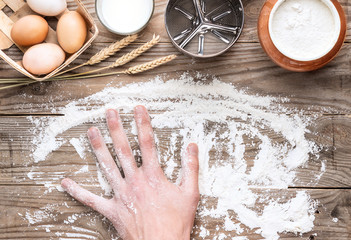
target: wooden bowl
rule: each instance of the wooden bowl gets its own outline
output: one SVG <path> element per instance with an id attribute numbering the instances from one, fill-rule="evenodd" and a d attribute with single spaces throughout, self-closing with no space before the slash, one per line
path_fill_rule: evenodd
<path id="1" fill-rule="evenodd" d="M 261 10 L 258 22 L 258 34 L 261 46 L 267 54 L 272 60 L 274 62 L 281 67 L 291 71 L 304 72 L 316 70 L 322 67 L 331 61 L 337 55 L 341 48 L 344 42 L 346 35 L 346 19 L 345 14 L 341 5 L 337 0 L 331 0 L 337 11 L 339 15 L 341 24 L 340 29 L 340 33 L 336 43 L 332 49 L 326 54 L 320 58 L 315 60 L 307 61 L 299 61 L 288 57 L 281 53 L 276 47 L 272 41 L 269 32 L 269 20 L 270 14 L 274 6 L 279 0 L 267 0 L 263 6 Z"/>

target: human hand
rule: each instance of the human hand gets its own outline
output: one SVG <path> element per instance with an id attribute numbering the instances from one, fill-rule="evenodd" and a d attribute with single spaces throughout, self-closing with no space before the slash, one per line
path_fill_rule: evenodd
<path id="1" fill-rule="evenodd" d="M 198 148 L 196 144 L 189 144 L 185 156 L 182 160 L 182 178 L 179 186 L 169 182 L 160 167 L 150 120 L 147 110 L 142 106 L 137 106 L 134 111 L 134 116 L 137 126 L 139 143 L 142 156 L 142 166 L 138 168 L 117 111 L 111 109 L 106 112 L 107 123 L 116 153 L 126 178 L 123 178 L 98 129 L 94 127 L 88 130 L 88 136 L 101 168 L 114 191 L 114 195 L 110 200 L 100 197 L 81 187 L 71 179 L 63 179 L 61 183 L 63 188 L 75 199 L 99 212 L 110 220 L 122 238 L 126 240 L 142 239 L 147 240 L 165 239 L 170 240 L 182 240 L 190 238 L 199 199 L 198 176 L 199 169 L 198 158 Z"/>

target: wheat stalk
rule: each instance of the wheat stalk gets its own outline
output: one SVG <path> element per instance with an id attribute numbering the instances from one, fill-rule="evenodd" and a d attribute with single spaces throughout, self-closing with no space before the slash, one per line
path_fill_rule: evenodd
<path id="1" fill-rule="evenodd" d="M 147 51 L 154 46 L 160 41 L 160 36 L 158 35 L 156 36 L 154 35 L 152 40 L 151 40 L 140 47 L 136 49 L 131 52 L 126 54 L 119 58 L 112 64 L 106 67 L 104 67 L 89 71 L 75 74 L 72 75 L 62 76 L 62 78 L 67 78 L 80 76 L 90 74 L 112 68 L 118 67 L 123 65 L 131 61 L 139 56 L 143 53 Z"/>
<path id="2" fill-rule="evenodd" d="M 160 36 L 158 35 L 156 36 L 154 35 L 152 40 L 151 40 L 145 44 L 129 53 L 124 55 L 116 60 L 115 63 L 114 63 L 107 67 L 108 68 L 112 68 L 116 67 L 121 66 L 131 61 L 139 56 L 143 53 L 147 51 L 154 46 L 160 41 Z"/>
<path id="3" fill-rule="evenodd" d="M 74 70 L 87 65 L 93 65 L 101 62 L 113 55 L 120 50 L 136 40 L 139 36 L 136 34 L 125 37 L 121 40 L 116 42 L 105 48 L 101 50 L 93 56 L 86 62 L 82 64 L 69 69 L 59 73 L 54 76 L 55 77 Z"/>
<path id="4" fill-rule="evenodd" d="M 133 34 L 135 35 L 131 35 L 124 38 L 122 40 L 115 43 L 104 49 L 103 49 L 92 57 L 85 63 L 88 65 L 93 65 L 99 63 L 104 60 L 108 58 L 113 55 L 121 49 L 127 46 L 136 40 L 138 36 L 137 34 Z"/>
<path id="5" fill-rule="evenodd" d="M 106 73 L 98 74 L 92 74 L 81 76 L 77 76 L 69 78 L 58 78 L 52 80 L 71 80 L 84 79 L 98 77 L 109 76 L 119 74 L 126 74 L 131 75 L 147 71 L 167 63 L 171 61 L 177 57 L 176 55 L 170 55 L 165 57 L 159 58 L 150 62 L 132 67 L 129 68 L 123 71 L 118 71 Z"/>
<path id="6" fill-rule="evenodd" d="M 127 70 L 123 71 L 123 73 L 131 75 L 139 73 L 150 70 L 159 66 L 167 63 L 171 61 L 177 57 L 177 56 L 173 54 L 174 55 L 169 55 L 165 57 L 159 58 L 150 62 L 145 63 L 143 64 L 128 68 Z"/>
<path id="7" fill-rule="evenodd" d="M 128 74 L 130 75 L 139 73 L 147 71 L 167 63 L 171 61 L 177 57 L 176 55 L 170 55 L 165 57 L 159 58 L 150 62 L 132 67 L 129 68 L 123 71 L 113 72 L 101 74 L 92 74 L 83 76 L 67 78 L 55 78 L 44 80 L 45 81 L 51 81 L 70 80 L 74 80 L 83 79 L 94 78 L 119 74 Z M 28 79 L 28 81 L 22 83 L 10 82 L 14 84 L 2 87 L 0 87 L 0 90 L 8 89 L 10 88 L 22 86 L 39 82 L 34 80 Z"/>

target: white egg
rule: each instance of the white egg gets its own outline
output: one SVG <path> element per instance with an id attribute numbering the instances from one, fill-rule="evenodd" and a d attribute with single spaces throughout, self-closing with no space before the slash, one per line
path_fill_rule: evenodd
<path id="1" fill-rule="evenodd" d="M 63 12 L 67 7 L 67 5 L 66 0 L 27 0 L 27 2 L 30 8 L 34 11 L 42 15 L 47 16 L 56 16 Z"/>

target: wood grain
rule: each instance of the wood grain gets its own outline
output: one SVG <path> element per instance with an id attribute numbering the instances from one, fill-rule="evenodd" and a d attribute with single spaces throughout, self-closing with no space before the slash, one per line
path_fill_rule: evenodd
<path id="1" fill-rule="evenodd" d="M 245 16 L 245 21 L 244 30 L 242 34 L 239 39 L 239 42 L 258 42 L 257 29 L 257 22 L 259 15 L 260 10 L 266 0 L 242 0 L 244 8 Z M 165 30 L 164 21 L 164 11 L 167 5 L 168 0 L 156 0 L 155 5 L 156 7 L 152 18 L 149 24 L 146 29 L 142 33 L 142 38 L 139 40 L 145 42 L 145 38 L 150 39 L 153 33 L 160 34 L 162 41 L 169 42 L 168 36 Z M 98 25 L 100 32 L 97 42 L 111 42 L 120 37 L 107 31 L 101 24 L 97 19 L 94 2 L 93 0 L 86 0 L 82 1 L 89 11 L 94 17 Z M 342 5 L 346 15 L 350 16 L 351 10 L 351 2 L 348 0 L 340 0 L 341 5 Z M 351 38 L 351 25 L 348 21 L 346 42 L 350 42 Z"/>
<path id="2" fill-rule="evenodd" d="M 33 148 L 32 142 L 33 134 L 30 130 L 34 127 L 26 118 L 20 117 L 0 117 L 0 156 L 2 160 L 0 164 L 1 183 L 11 185 L 28 185 L 33 184 L 32 179 L 28 178 L 27 173 L 32 172 L 41 173 L 40 178 L 42 182 L 48 182 L 58 177 L 62 178 L 68 173 L 77 171 L 85 164 L 94 166 L 96 162 L 93 155 L 89 154 L 86 162 L 81 159 L 74 148 L 68 143 L 63 145 L 60 149 L 50 154 L 44 162 L 34 163 L 30 155 Z M 312 156 L 307 165 L 297 171 L 298 176 L 297 180 L 292 187 L 343 188 L 351 187 L 351 152 L 347 145 L 342 145 L 345 139 L 350 136 L 351 130 L 351 124 L 348 117 L 325 116 L 321 115 L 310 128 L 311 133 L 306 137 L 321 147 L 319 158 Z M 161 154 L 166 155 L 169 145 L 169 136 L 178 131 L 174 129 L 161 129 L 155 128 L 155 133 L 160 141 L 158 148 Z M 97 124 L 87 123 L 73 128 L 60 135 L 63 139 L 79 138 L 81 136 L 86 136 L 87 129 Z M 245 156 L 248 166 L 252 166 L 256 155 L 259 149 L 255 139 L 246 139 L 247 151 Z M 135 136 L 131 134 L 131 127 L 130 122 L 133 116 L 122 114 L 125 128 L 133 147 L 137 149 L 138 145 L 135 141 Z M 263 133 L 278 142 L 286 142 L 281 136 L 272 131 L 268 130 Z M 211 152 L 213 162 L 219 155 L 224 159 L 228 158 L 227 152 Z M 323 161 L 326 165 L 326 171 L 321 177 L 319 181 L 314 180 L 320 173 L 321 165 Z M 103 121 L 97 125 L 104 132 L 108 131 Z M 81 175 L 80 182 L 89 176 Z M 58 162 L 60 165 L 60 170 L 56 170 Z M 178 165 L 175 172 L 179 171 Z M 157 113 L 150 115 L 154 117 Z M 94 168 L 90 171 L 96 172 Z M 178 174 L 174 174 L 175 179 Z M 163 161 L 167 161 L 166 157 Z"/>
<path id="3" fill-rule="evenodd" d="M 115 86 L 127 84 L 133 82 L 143 82 L 148 81 L 158 75 L 164 76 L 168 79 L 179 76 L 184 72 L 189 72 L 196 76 L 196 72 L 217 76 L 223 81 L 233 83 L 240 88 L 249 88 L 248 92 L 278 96 L 289 97 L 293 106 L 301 109 L 322 112 L 329 114 L 334 113 L 350 113 L 351 96 L 349 93 L 351 89 L 351 60 L 351 44 L 346 44 L 336 59 L 325 67 L 317 71 L 309 73 L 294 73 L 283 69 L 273 63 L 261 48 L 259 44 L 250 44 L 238 43 L 231 50 L 222 56 L 215 58 L 211 61 L 198 61 L 192 60 L 185 56 L 181 55 L 171 63 L 135 76 L 116 76 L 94 79 L 61 82 L 57 83 L 40 83 L 12 90 L 0 91 L 0 114 L 33 113 L 43 113 L 48 112 L 48 108 L 58 108 L 73 100 L 90 95 L 101 90 L 108 84 Z M 130 63 L 126 67 L 135 65 L 177 52 L 170 44 L 160 44 Z M 103 44 L 94 44 L 74 65 L 83 63 L 104 46 Z M 96 67 L 110 65 L 118 57 L 139 46 L 134 44 L 119 53 L 114 57 Z M 5 64 L 0 64 L 0 71 L 4 77 L 14 75 L 19 76 Z M 84 67 L 81 72 L 93 69 L 92 67 Z"/>
<path id="4" fill-rule="evenodd" d="M 68 195 L 55 190 L 45 193 L 45 187 L 37 186 L 26 186 L 6 187 L 0 186 L 0 210 L 2 213 L 0 216 L 0 239 L 40 239 L 77 237 L 79 239 L 109 239 L 116 238 L 118 235 L 108 221 L 101 216 L 90 209 L 71 199 Z M 346 240 L 350 239 L 351 207 L 351 190 L 332 190 L 310 189 L 306 192 L 318 202 L 314 231 L 302 235 L 302 239 L 339 240 Z M 224 224 L 224 220 L 218 219 L 201 218 L 197 215 L 193 235 L 193 239 L 202 239 L 199 235 L 201 231 L 199 225 L 205 225 L 211 239 L 224 233 L 232 237 L 236 236 L 235 234 L 223 231 Z M 285 196 L 292 197 L 296 194 L 297 190 L 288 190 L 283 192 L 271 191 L 266 195 L 277 198 Z M 243 234 L 251 240 L 263 239 L 252 230 L 246 228 Z M 203 196 L 199 208 L 213 204 L 215 200 Z M 300 238 L 294 234 L 281 234 L 281 238 L 286 240 Z M 86 186 L 86 188 L 98 194 L 102 194 L 102 190 L 92 186 Z M 339 222 L 333 222 L 332 218 L 337 218 Z M 318 235 L 314 238 L 310 238 L 314 234 Z M 32 222 L 28 223 L 29 218 Z"/>
<path id="5" fill-rule="evenodd" d="M 224 55 L 205 61 L 194 60 L 180 54 L 172 63 L 136 76 L 115 76 L 96 79 L 35 84 L 28 86 L 0 92 L 0 239 L 117 239 L 118 235 L 108 221 L 100 215 L 76 202 L 66 194 L 55 189 L 62 177 L 69 176 L 99 195 L 104 193 L 98 184 L 96 161 L 93 155 L 89 152 L 86 161 L 82 160 L 71 145 L 66 144 L 58 150 L 49 155 L 46 161 L 34 163 L 30 156 L 32 147 L 31 142 L 34 136 L 28 129 L 34 126 L 25 117 L 29 115 L 39 118 L 50 115 L 60 117 L 60 108 L 74 100 L 88 96 L 101 90 L 108 84 L 112 86 L 120 86 L 135 82 L 146 82 L 158 75 L 164 76 L 165 80 L 178 77 L 185 72 L 196 77 L 197 72 L 216 76 L 225 82 L 232 83 L 251 94 L 270 95 L 289 98 L 290 102 L 280 103 L 285 107 L 303 111 L 306 116 L 311 114 L 319 116 L 309 128 L 311 132 L 306 137 L 321 146 L 320 159 L 312 155 L 307 166 L 298 170 L 296 183 L 285 191 L 269 190 L 269 197 L 293 197 L 297 191 L 307 191 L 318 204 L 316 214 L 315 227 L 312 232 L 297 236 L 293 234 L 282 234 L 281 239 L 287 240 L 299 238 L 314 240 L 351 240 L 351 119 L 351 22 L 348 18 L 346 42 L 337 57 L 325 67 L 317 71 L 309 73 L 295 73 L 282 69 L 273 63 L 260 47 L 257 35 L 257 20 L 264 0 L 243 0 L 245 15 L 245 28 L 238 42 Z M 178 53 L 169 40 L 164 27 L 164 10 L 168 0 L 155 0 L 156 9 L 153 18 L 136 43 L 123 50 L 114 57 L 96 67 L 107 66 L 124 54 L 150 40 L 154 33 L 161 34 L 161 43 L 125 67 L 133 66 L 169 54 Z M 84 62 L 100 50 L 121 37 L 110 33 L 98 22 L 95 12 L 94 0 L 82 1 L 97 22 L 100 33 L 94 44 L 70 66 L 75 66 Z M 223 219 L 203 219 L 197 216 L 193 239 L 201 239 L 199 226 L 205 224 L 212 238 L 223 232 L 224 221 Z M 160 141 L 159 149 L 161 153 L 167 151 L 170 134 L 177 129 L 155 129 Z M 87 123 L 65 132 L 62 136 L 68 139 L 82 135 L 92 124 Z M 0 65 L 0 77 L 17 77 L 22 76 L 1 60 Z M 22 54 L 17 48 L 13 47 L 6 51 L 16 61 L 21 60 Z M 254 230 L 246 229 L 243 234 L 251 240 L 262 239 Z M 249 167 L 252 162 L 257 146 L 251 145 L 246 156 Z M 351 17 L 351 0 L 340 0 L 346 14 Z M 322 159 L 326 164 L 326 171 L 317 183 L 314 179 L 320 172 Z M 213 206 L 216 200 L 203 196 L 201 206 Z M 127 129 L 132 116 L 123 114 L 124 125 Z M 285 141 L 268 129 L 267 134 L 278 141 Z M 77 173 L 86 164 L 89 168 L 89 172 Z M 95 67 L 83 67 L 79 72 L 95 69 Z M 38 219 L 34 213 L 40 213 L 44 218 Z M 9 14 L 11 10 L 4 7 L 4 13 Z M 106 130 L 106 126 L 102 122 L 99 127 Z M 4 4 L 4 0 L 0 0 L 0 9 Z M 75 4 L 70 0 L 69 7 Z M 58 114 L 52 114 L 53 108 Z M 138 148 L 134 141 L 133 148 Z M 224 232 L 230 236 L 234 233 Z M 222 151 L 223 158 L 227 155 Z M 339 219 L 334 223 L 333 218 Z"/>

